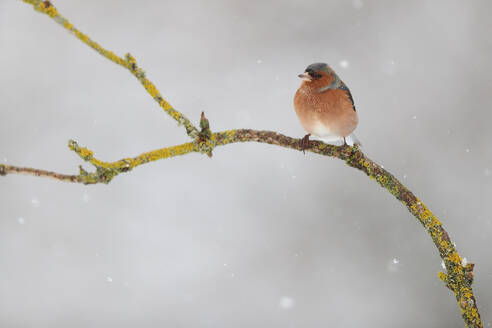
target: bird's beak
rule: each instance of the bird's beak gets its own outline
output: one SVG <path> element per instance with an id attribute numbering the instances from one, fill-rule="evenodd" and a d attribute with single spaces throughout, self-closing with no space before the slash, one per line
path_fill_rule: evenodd
<path id="1" fill-rule="evenodd" d="M 306 73 L 299 74 L 298 77 L 305 81 L 312 81 L 312 79 L 309 74 L 305 72 Z"/>

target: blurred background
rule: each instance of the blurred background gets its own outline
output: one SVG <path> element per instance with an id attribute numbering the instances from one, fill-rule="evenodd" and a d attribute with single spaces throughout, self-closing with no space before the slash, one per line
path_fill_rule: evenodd
<path id="1" fill-rule="evenodd" d="M 115 178 L 109 185 L 87 186 L 16 175 L 0 178 L 0 327 L 460 327 L 464 325 L 454 296 L 437 277 L 442 262 L 429 236 L 403 206 L 377 184 L 339 160 L 250 142 L 217 148 L 212 159 L 198 153 L 148 164 Z M 130 52 L 168 101 L 196 123 L 204 110 L 214 131 L 235 128 L 271 129 L 297 138 L 305 135 L 293 111 L 292 98 L 301 81 L 296 77 L 312 62 L 329 62 L 351 89 L 361 121 L 356 132 L 367 155 L 388 169 L 426 203 L 443 222 L 460 254 L 476 264 L 474 288 L 485 327 L 492 325 L 492 152 L 491 148 L 492 26 L 490 1 L 305 0 L 301 1 L 128 1 L 54 1 L 55 5 L 77 28 L 120 56 Z M 98 158 L 109 161 L 188 141 L 183 128 L 166 116 L 131 74 L 97 54 L 51 20 L 20 1 L 0 0 L 0 162 L 76 174 L 81 160 L 66 147 L 70 137 L 93 150 Z"/>

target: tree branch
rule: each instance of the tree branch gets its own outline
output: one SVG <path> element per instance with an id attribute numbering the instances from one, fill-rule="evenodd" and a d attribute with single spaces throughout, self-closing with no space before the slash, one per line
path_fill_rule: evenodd
<path id="1" fill-rule="evenodd" d="M 105 49 L 78 30 L 62 16 L 49 1 L 31 0 L 22 0 L 33 5 L 35 9 L 48 15 L 82 41 L 110 60 L 128 69 L 142 84 L 147 91 L 159 104 L 164 110 L 180 124 L 184 125 L 188 135 L 194 140 L 191 142 L 147 152 L 132 158 L 126 158 L 113 162 L 105 162 L 95 158 L 93 152 L 85 147 L 81 147 L 74 141 L 69 141 L 69 148 L 78 154 L 82 159 L 95 167 L 95 172 L 88 172 L 79 166 L 79 175 L 67 175 L 43 170 L 0 164 L 0 175 L 15 174 L 26 174 L 35 176 L 48 177 L 63 181 L 87 184 L 108 183 L 120 173 L 127 172 L 140 165 L 150 162 L 195 152 L 203 153 L 212 156 L 212 152 L 215 147 L 241 142 L 259 142 L 301 151 L 300 140 L 271 131 L 262 131 L 242 129 L 212 133 L 208 121 L 202 112 L 200 123 L 200 131 L 183 115 L 165 101 L 155 86 L 145 76 L 144 71 L 137 67 L 135 59 L 128 53 L 124 59 Z M 474 295 L 472 289 L 474 264 L 466 262 L 457 252 L 442 224 L 427 206 L 390 173 L 381 166 L 369 159 L 356 147 L 328 145 L 317 141 L 312 141 L 306 150 L 320 155 L 338 158 L 345 161 L 347 165 L 360 170 L 397 198 L 421 224 L 430 236 L 445 264 L 445 272 L 439 272 L 438 276 L 455 295 L 466 327 L 475 328 L 483 327 Z"/>
<path id="2" fill-rule="evenodd" d="M 32 5 L 34 9 L 47 15 L 64 28 L 84 43 L 95 50 L 104 57 L 121 66 L 127 69 L 138 79 L 145 89 L 159 105 L 163 110 L 181 125 L 185 127 L 187 133 L 191 138 L 195 138 L 197 136 L 198 132 L 197 128 L 182 114 L 171 106 L 162 96 L 154 84 L 146 78 L 145 72 L 137 66 L 135 58 L 128 53 L 126 54 L 124 59 L 118 56 L 114 53 L 104 48 L 96 42 L 91 39 L 72 25 L 65 17 L 60 14 L 50 1 L 32 0 L 23 0 L 23 1 Z"/>
<path id="3" fill-rule="evenodd" d="M 388 171 L 367 157 L 356 147 L 328 145 L 317 141 L 312 141 L 307 151 L 344 160 L 346 164 L 363 172 L 382 186 L 406 206 L 410 213 L 414 215 L 431 237 L 445 264 L 446 272 L 439 272 L 438 276 L 455 295 L 464 320 L 467 327 L 482 327 L 475 298 L 471 287 L 473 280 L 473 264 L 464 263 L 439 220 L 419 199 Z M 240 129 L 211 133 L 208 139 L 198 139 L 192 142 L 147 152 L 135 157 L 122 159 L 114 162 L 104 162 L 94 157 L 92 151 L 84 147 L 80 147 L 75 141 L 69 141 L 69 147 L 83 159 L 96 167 L 96 172 L 90 173 L 80 168 L 80 175 L 67 175 L 34 169 L 22 168 L 0 164 L 0 174 L 23 173 L 38 176 L 48 176 L 62 181 L 75 182 L 87 184 L 102 183 L 108 183 L 118 174 L 129 171 L 135 167 L 149 162 L 187 154 L 193 152 L 199 152 L 211 155 L 212 150 L 216 147 L 241 142 L 254 142 L 265 143 L 301 151 L 300 140 L 271 131 L 261 131 L 246 129 Z M 203 130 L 199 135 L 204 135 Z"/>

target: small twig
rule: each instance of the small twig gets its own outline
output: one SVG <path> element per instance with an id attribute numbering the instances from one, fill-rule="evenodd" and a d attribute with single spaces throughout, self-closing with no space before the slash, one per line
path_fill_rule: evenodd
<path id="1" fill-rule="evenodd" d="M 4 164 L 0 164 L 0 176 L 4 176 L 8 174 L 21 174 L 42 177 L 46 177 L 55 179 L 60 181 L 73 182 L 81 182 L 79 175 L 69 175 L 38 169 L 23 167 L 13 166 Z"/>

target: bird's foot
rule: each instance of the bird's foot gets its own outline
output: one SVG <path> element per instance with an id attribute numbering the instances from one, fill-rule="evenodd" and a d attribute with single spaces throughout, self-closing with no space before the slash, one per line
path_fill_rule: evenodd
<path id="1" fill-rule="evenodd" d="M 306 134 L 299 142 L 299 146 L 300 148 L 303 152 L 305 155 L 305 149 L 309 148 L 311 142 L 309 138 L 310 136 L 310 134 Z"/>

